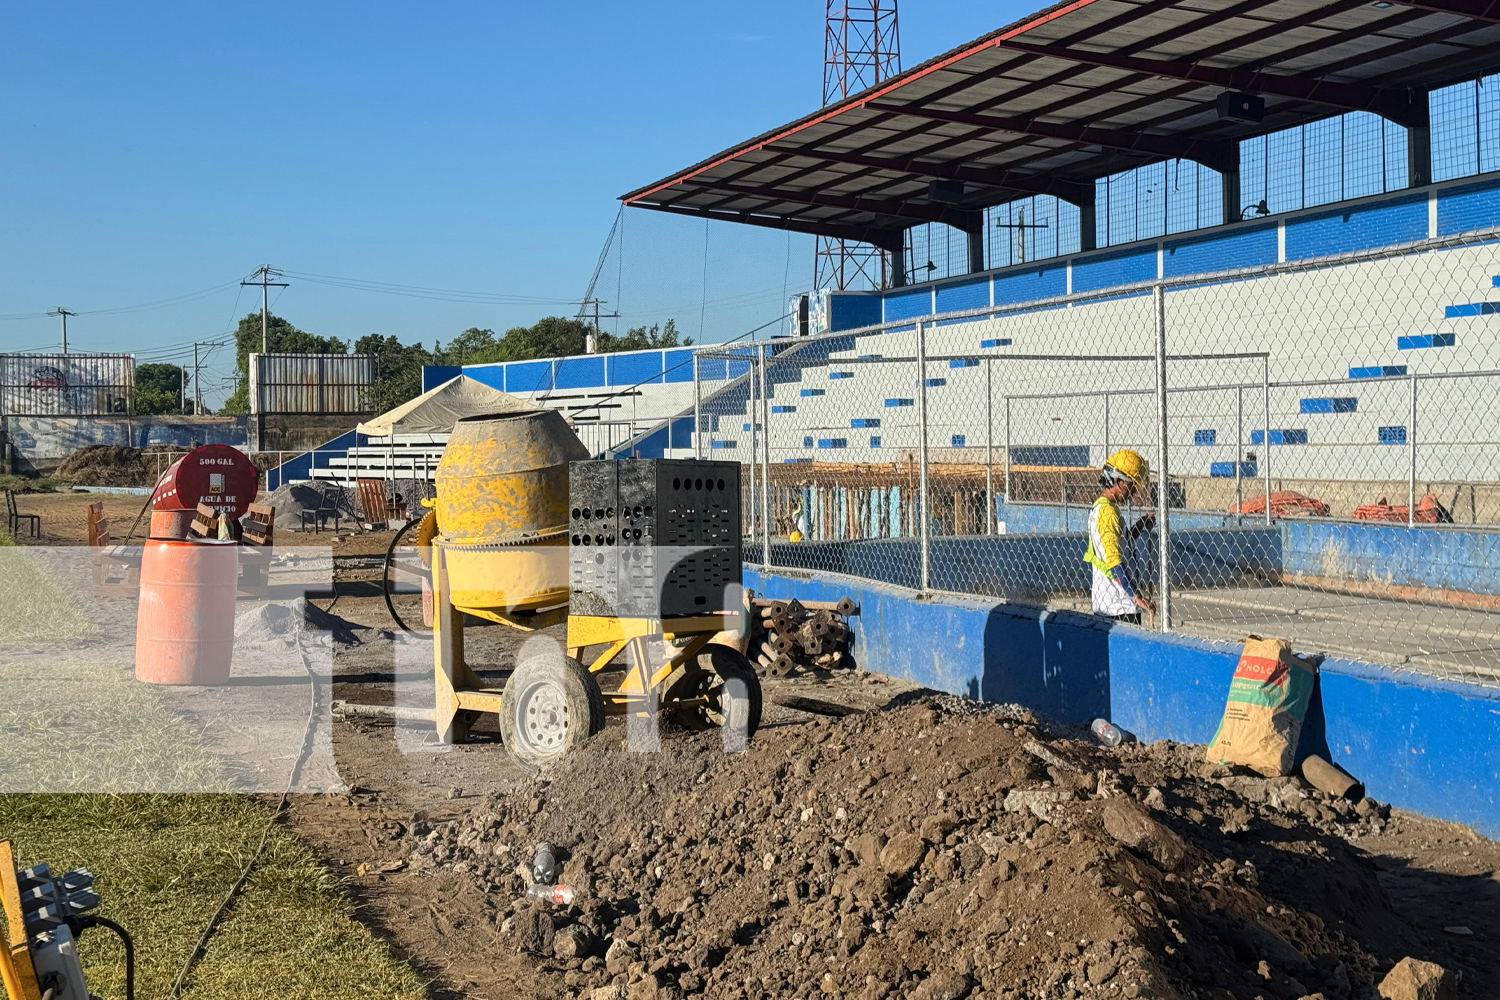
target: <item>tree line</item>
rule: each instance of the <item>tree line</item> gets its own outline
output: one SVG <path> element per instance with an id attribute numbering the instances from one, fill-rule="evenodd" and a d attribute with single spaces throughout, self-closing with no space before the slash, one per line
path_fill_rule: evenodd
<path id="1" fill-rule="evenodd" d="M 528 360 L 583 354 L 593 326 L 578 320 L 555 316 L 542 318 L 531 326 L 516 326 L 499 335 L 493 329 L 470 327 L 445 344 L 436 341 L 430 350 L 420 343 L 403 344 L 397 337 L 370 333 L 349 343 L 339 337 L 318 335 L 300 329 L 281 316 L 268 315 L 264 340 L 269 353 L 340 354 L 374 354 L 378 371 L 368 404 L 375 413 L 387 410 L 421 394 L 421 369 L 426 365 L 457 365 Z M 143 364 L 136 367 L 136 412 L 142 414 L 175 414 L 185 412 L 178 399 L 184 394 L 190 411 L 192 391 L 183 392 L 184 369 L 173 364 Z M 262 321 L 258 311 L 241 318 L 235 332 L 236 388 L 221 408 L 222 413 L 248 413 L 248 371 L 250 354 L 262 350 Z M 673 318 L 663 324 L 635 327 L 620 335 L 599 331 L 595 350 L 600 353 L 687 346 L 694 340 L 680 337 Z"/>

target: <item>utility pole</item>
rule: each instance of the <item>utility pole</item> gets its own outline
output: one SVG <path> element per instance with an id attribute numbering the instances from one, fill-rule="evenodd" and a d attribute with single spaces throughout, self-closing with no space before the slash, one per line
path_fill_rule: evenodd
<path id="1" fill-rule="evenodd" d="M 592 307 L 593 317 L 592 333 L 587 334 L 586 347 L 586 353 L 591 354 L 598 352 L 598 337 L 601 331 L 600 322 L 602 318 L 619 318 L 619 312 L 602 314 L 600 310 L 603 300 L 590 296 L 581 300 L 580 315 Z"/>
<path id="2" fill-rule="evenodd" d="M 75 312 L 60 306 L 48 312 L 48 315 L 57 316 L 61 317 L 61 350 L 64 355 L 68 353 L 67 317 L 79 315 Z"/>
<path id="3" fill-rule="evenodd" d="M 1016 231 L 1016 257 L 1013 263 L 1024 263 L 1026 259 L 1026 230 L 1031 229 L 1049 229 L 1049 223 L 1026 223 L 1025 205 L 1017 207 L 1017 217 L 1018 221 L 1013 223 L 1001 222 L 996 222 L 996 228 L 1003 229 L 1010 229 Z"/>
<path id="4" fill-rule="evenodd" d="M 262 289 L 262 354 L 268 353 L 268 303 L 267 292 L 269 287 L 275 287 L 284 288 L 289 286 L 287 282 L 273 281 L 272 278 L 279 278 L 283 276 L 283 272 L 268 265 L 262 265 L 246 279 L 240 282 L 240 286 L 250 286 L 259 285 Z"/>
<path id="5" fill-rule="evenodd" d="M 200 415 L 202 408 L 199 351 L 199 345 L 196 341 L 193 346 L 194 360 L 193 366 L 194 372 L 193 376 L 194 392 L 194 415 Z"/>

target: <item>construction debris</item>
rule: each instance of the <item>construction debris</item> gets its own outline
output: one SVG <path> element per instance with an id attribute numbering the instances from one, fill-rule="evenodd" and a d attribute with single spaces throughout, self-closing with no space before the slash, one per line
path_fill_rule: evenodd
<path id="1" fill-rule="evenodd" d="M 1301 764 L 1301 772 L 1304 779 L 1315 788 L 1335 797 L 1357 802 L 1364 797 L 1364 788 L 1363 784 L 1336 765 L 1316 755 L 1308 755 Z"/>
<path id="2" fill-rule="evenodd" d="M 529 955 L 541 984 L 559 997 L 782 998 L 978 998 L 1199 997 L 1292 1000 L 1321 992 L 1329 1000 L 1369 997 L 1398 959 L 1421 951 L 1412 929 L 1395 914 L 1374 868 L 1348 839 L 1383 829 L 1390 810 L 1321 793 L 1294 776 L 1269 778 L 1202 762 L 1203 747 L 1162 742 L 1101 748 L 1082 730 L 1047 725 L 1023 709 L 929 696 L 897 708 L 764 730 L 744 754 L 722 754 L 716 734 L 664 734 L 660 754 L 620 754 L 592 743 L 549 771 L 440 824 L 416 815 L 402 835 L 409 867 L 465 877 L 491 900 L 502 947 Z M 525 897 L 529 876 L 515 864 L 541 838 L 557 847 L 557 878 L 577 889 L 572 904 L 539 906 Z"/>
<path id="3" fill-rule="evenodd" d="M 1457 978 L 1439 965 L 1408 957 L 1397 964 L 1381 981 L 1378 988 L 1379 995 L 1386 1000 L 1457 1000 Z"/>
<path id="4" fill-rule="evenodd" d="M 1438 499 L 1435 494 L 1429 491 L 1417 503 L 1414 514 L 1410 513 L 1411 509 L 1408 505 L 1393 506 L 1383 497 L 1374 503 L 1362 505 L 1356 508 L 1352 516 L 1357 519 L 1406 523 L 1410 520 L 1419 523 L 1452 523 L 1453 519 L 1451 513 Z"/>
<path id="5" fill-rule="evenodd" d="M 854 665 L 849 652 L 853 637 L 846 618 L 859 614 L 859 606 L 846 595 L 837 602 L 782 600 L 755 597 L 750 601 L 751 625 L 747 656 L 763 676 L 784 677 L 799 671 L 818 669 L 830 670 Z"/>
<path id="6" fill-rule="evenodd" d="M 1271 508 L 1273 517 L 1304 516 L 1325 517 L 1329 515 L 1330 509 L 1327 503 L 1294 491 L 1275 491 L 1270 494 Z M 1229 508 L 1229 513 L 1250 514 L 1264 514 L 1266 507 L 1266 498 L 1262 496 L 1251 496 Z"/>

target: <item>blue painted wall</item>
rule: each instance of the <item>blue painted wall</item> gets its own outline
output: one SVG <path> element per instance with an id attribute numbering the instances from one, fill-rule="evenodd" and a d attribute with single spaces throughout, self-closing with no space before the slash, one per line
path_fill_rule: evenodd
<path id="1" fill-rule="evenodd" d="M 689 348 L 684 349 L 674 349 L 663 352 L 664 378 L 666 382 L 693 382 L 692 361 L 693 351 Z"/>
<path id="2" fill-rule="evenodd" d="M 1437 235 L 1448 235 L 1480 229 L 1495 225 L 1500 218 L 1500 188 L 1493 181 L 1474 185 L 1448 189 L 1439 193 L 1437 200 Z"/>
<path id="3" fill-rule="evenodd" d="M 549 390 L 553 385 L 553 360 L 510 363 L 505 365 L 505 391 L 513 393 L 526 393 Z"/>
<path id="4" fill-rule="evenodd" d="M 451 365 L 428 365 L 423 367 L 422 378 L 422 389 L 424 393 L 447 382 L 463 373 L 463 366 Z"/>
<path id="5" fill-rule="evenodd" d="M 986 307 L 990 304 L 990 281 L 985 279 L 957 284 L 941 285 L 936 288 L 936 307 L 938 312 L 945 312 L 965 310 Z"/>
<path id="6" fill-rule="evenodd" d="M 1131 283 L 1152 280 L 1157 277 L 1157 250 L 1153 247 L 1145 250 L 1135 250 L 1076 260 L 1073 267 L 1072 290 L 1076 293 Z"/>
<path id="7" fill-rule="evenodd" d="M 1400 523 L 1350 523 L 1288 519 L 1278 523 L 1284 537 L 1285 568 L 1287 572 L 1374 584 L 1464 591 L 1480 594 L 1500 594 L 1500 533 L 1461 527 L 1426 525 L 1410 528 Z"/>
<path id="8" fill-rule="evenodd" d="M 691 382 L 693 378 L 692 350 L 688 347 L 518 362 L 457 366 L 424 366 L 424 390 L 460 373 L 468 374 L 486 384 L 512 393 L 629 386 L 667 382 Z M 723 358 L 704 358 L 700 364 L 703 379 L 723 379 L 727 371 L 735 378 L 748 369 L 748 362 L 729 361 Z"/>
<path id="9" fill-rule="evenodd" d="M 488 365 L 467 366 L 462 369 L 463 373 L 484 384 L 505 392 L 505 365 L 501 364 Z"/>
<path id="10" fill-rule="evenodd" d="M 602 386 L 605 380 L 605 358 L 601 355 L 574 357 L 561 359 L 556 364 L 554 388 L 562 390 Z"/>
<path id="11" fill-rule="evenodd" d="M 829 296 L 829 331 L 836 331 L 876 325 L 882 322 L 882 300 L 878 294 L 859 294 L 834 294 Z"/>
<path id="12" fill-rule="evenodd" d="M 318 446 L 314 450 L 301 454 L 267 470 L 265 479 L 267 491 L 275 490 L 285 483 L 303 481 L 311 478 L 311 470 L 315 468 L 330 468 L 333 458 L 346 456 L 349 447 L 362 447 L 368 443 L 368 437 L 352 429 Z"/>
<path id="13" fill-rule="evenodd" d="M 1424 193 L 1391 201 L 1320 213 L 1288 221 L 1286 225 L 1286 259 L 1293 260 L 1328 255 L 1423 239 L 1428 233 L 1428 198 Z"/>
<path id="14" fill-rule="evenodd" d="M 883 321 L 888 322 L 908 318 L 931 315 L 933 311 L 931 288 L 923 288 L 917 291 L 887 294 L 883 298 Z"/>
<path id="15" fill-rule="evenodd" d="M 994 303 L 998 305 L 1023 302 L 1041 298 L 1060 296 L 1067 294 L 1067 267 L 1060 262 L 1049 266 L 1008 273 L 996 276 L 993 280 Z"/>
<path id="16" fill-rule="evenodd" d="M 607 359 L 607 378 L 609 386 L 631 386 L 639 384 L 656 384 L 662 381 L 662 360 L 659 352 L 634 352 L 609 355 Z M 726 359 L 705 359 L 705 363 L 711 360 L 716 361 L 722 369 Z"/>
<path id="17" fill-rule="evenodd" d="M 1072 612 L 1051 612 L 1032 606 L 943 597 L 923 597 L 868 581 L 822 574 L 763 573 L 746 565 L 745 584 L 768 596 L 831 600 L 847 594 L 861 605 L 861 615 L 853 620 L 855 659 L 862 667 L 956 694 L 1021 703 L 1066 722 L 1083 723 L 1106 716 L 1146 740 L 1208 741 L 1220 718 L 1239 650 L 1236 645 L 1156 633 Z M 1370 795 L 1404 808 L 1473 825 L 1488 836 L 1500 836 L 1500 690 L 1434 679 L 1347 660 L 1329 659 L 1323 663 L 1321 688 L 1326 740 L 1334 759 L 1364 781 Z M 1304 734 L 1306 743 L 1320 742 L 1315 731 Z"/>
<path id="18" fill-rule="evenodd" d="M 1236 232 L 1194 238 L 1167 241 L 1164 247 L 1163 266 L 1164 276 L 1172 277 L 1190 274 L 1276 263 L 1278 248 L 1277 226 L 1263 225 Z"/>

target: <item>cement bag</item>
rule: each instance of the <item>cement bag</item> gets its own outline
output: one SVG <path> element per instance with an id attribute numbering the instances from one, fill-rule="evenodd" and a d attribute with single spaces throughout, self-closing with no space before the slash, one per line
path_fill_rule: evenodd
<path id="1" fill-rule="evenodd" d="M 1244 765 L 1267 777 L 1292 774 L 1300 735 L 1317 677 L 1317 663 L 1292 655 L 1288 641 L 1251 636 L 1246 640 L 1232 680 L 1223 717 L 1205 756 L 1209 763 Z"/>

